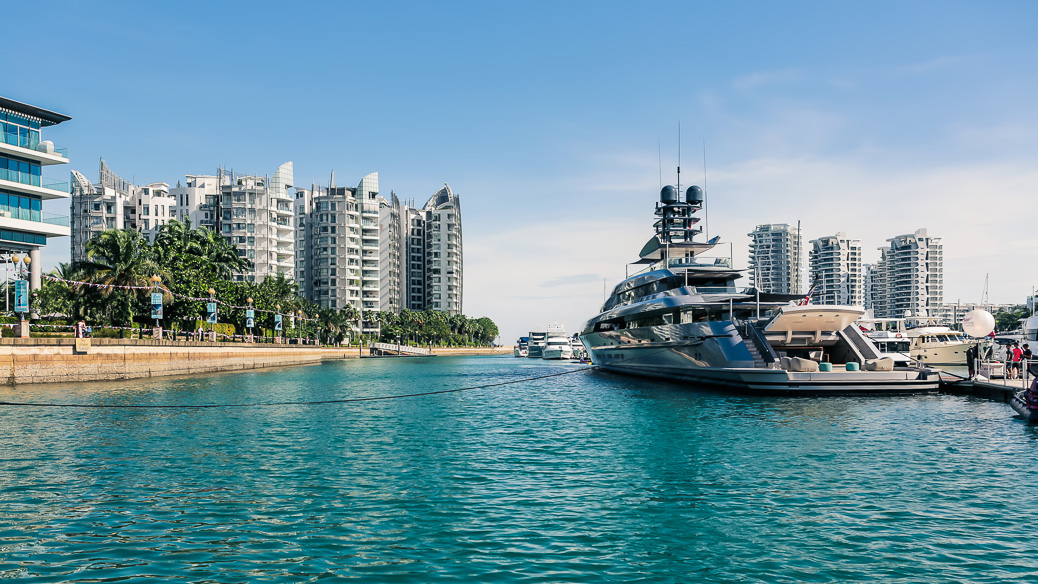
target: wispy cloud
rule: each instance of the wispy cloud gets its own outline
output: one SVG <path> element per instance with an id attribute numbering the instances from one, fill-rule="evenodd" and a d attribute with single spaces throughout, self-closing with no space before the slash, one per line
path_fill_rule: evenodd
<path id="1" fill-rule="evenodd" d="M 736 77 L 732 82 L 732 86 L 738 90 L 744 90 L 755 89 L 767 86 L 780 85 L 796 83 L 803 81 L 807 77 L 805 71 L 798 69 L 786 69 L 774 71 L 756 72 Z"/>

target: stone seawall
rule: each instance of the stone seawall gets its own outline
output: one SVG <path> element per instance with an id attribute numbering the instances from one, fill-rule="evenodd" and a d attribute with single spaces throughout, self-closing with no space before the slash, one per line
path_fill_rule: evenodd
<path id="1" fill-rule="evenodd" d="M 318 363 L 326 359 L 357 358 L 357 348 L 330 349 L 311 346 L 114 339 L 8 339 L 0 339 L 0 385 L 39 383 L 100 381 L 264 368 Z"/>

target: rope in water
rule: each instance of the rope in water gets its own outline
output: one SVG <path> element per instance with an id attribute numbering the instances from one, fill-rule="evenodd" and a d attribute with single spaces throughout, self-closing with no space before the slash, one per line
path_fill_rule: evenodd
<path id="1" fill-rule="evenodd" d="M 509 385 L 585 372 L 594 367 L 588 367 L 550 374 L 509 381 L 459 388 L 396 395 L 326 400 L 249 403 L 235 404 L 198 404 L 194 405 L 178 404 L 91 404 L 0 401 L 0 406 L 41 407 L 105 409 L 202 409 L 289 406 L 310 406 L 399 399 L 453 393 Z"/>

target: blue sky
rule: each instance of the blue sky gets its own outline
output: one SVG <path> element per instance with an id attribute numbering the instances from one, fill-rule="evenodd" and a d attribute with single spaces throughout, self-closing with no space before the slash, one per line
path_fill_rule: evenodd
<path id="1" fill-rule="evenodd" d="M 285 160 L 293 160 L 297 185 L 326 182 L 333 169 L 338 184 L 355 184 L 367 172 L 378 171 L 382 190 L 422 203 L 446 181 L 463 198 L 466 314 L 496 319 L 507 342 L 533 328 L 557 321 L 573 331 L 598 310 L 604 283 L 613 286 L 651 232 L 652 210 L 661 180 L 673 183 L 681 124 L 682 184 L 702 184 L 705 143 L 710 233 L 731 244 L 737 267 L 746 267 L 747 235 L 757 223 L 802 223 L 806 240 L 842 231 L 863 241 L 866 262 L 874 261 L 886 239 L 924 227 L 945 242 L 945 301 L 979 302 L 987 273 L 992 302 L 1022 302 L 1038 282 L 1031 258 L 1037 257 L 1038 103 L 1038 4 L 1030 2 L 873 2 L 866 4 L 814 2 L 602 2 L 156 3 L 56 2 L 45 16 L 26 3 L 5 8 L 5 20 L 32 22 L 22 40 L 5 45 L 8 66 L 0 94 L 73 116 L 46 136 L 69 150 L 73 168 L 96 180 L 98 158 L 139 184 L 213 172 L 218 166 L 267 175 Z M 45 265 L 67 260 L 67 240 L 56 240 L 45 251 Z M 67 168 L 51 169 L 49 177 L 67 180 Z"/>

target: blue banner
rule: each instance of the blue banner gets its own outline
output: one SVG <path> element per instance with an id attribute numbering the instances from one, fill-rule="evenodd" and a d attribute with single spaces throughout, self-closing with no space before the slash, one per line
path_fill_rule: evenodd
<path id="1" fill-rule="evenodd" d="M 217 320 L 217 306 L 215 302 L 208 302 L 207 305 L 207 322 L 216 324 Z"/>
<path id="2" fill-rule="evenodd" d="M 275 317 L 275 330 L 277 331 L 281 331 L 282 329 L 282 317 L 280 314 L 276 314 Z"/>
<path id="3" fill-rule="evenodd" d="M 28 282 L 27 280 L 15 280 L 15 302 L 14 311 L 20 313 L 25 313 L 29 311 Z"/>
<path id="4" fill-rule="evenodd" d="M 162 293 L 151 293 L 151 319 L 163 319 L 163 312 Z"/>

